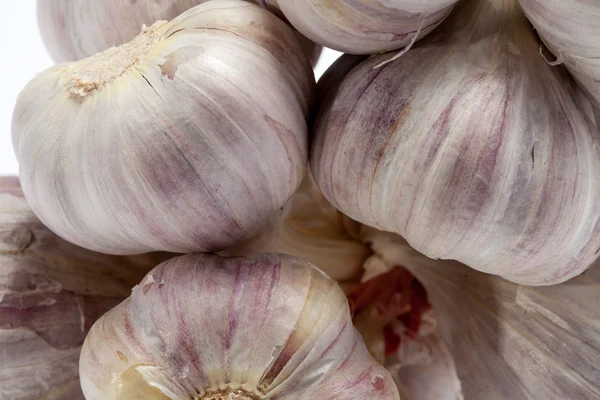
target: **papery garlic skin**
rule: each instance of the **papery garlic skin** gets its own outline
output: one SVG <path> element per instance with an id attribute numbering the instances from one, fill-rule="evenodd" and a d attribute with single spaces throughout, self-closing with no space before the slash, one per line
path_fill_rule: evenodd
<path id="1" fill-rule="evenodd" d="M 600 329 L 597 323 L 600 319 L 598 288 L 600 281 L 600 263 L 595 264 L 583 274 L 563 284 L 546 287 L 527 287 L 508 282 L 496 276 L 481 273 L 456 262 L 430 259 L 418 253 L 396 235 L 368 230 L 365 234 L 365 240 L 371 241 L 374 252 L 382 257 L 389 268 L 400 264 L 410 270 L 427 288 L 436 316 L 440 334 L 448 346 L 454 360 L 466 400 L 487 398 L 540 400 L 555 399 L 586 400 L 600 398 Z"/>
<path id="2" fill-rule="evenodd" d="M 27 205 L 16 178 L 0 177 L 0 399 L 21 400 L 41 399 L 52 400 L 79 400 L 84 398 L 79 385 L 78 362 L 81 346 L 87 333 L 94 321 L 129 295 L 131 287 L 158 263 L 166 259 L 166 255 L 157 254 L 123 258 L 94 253 L 75 246 L 62 240 L 41 224 Z"/>
<path id="3" fill-rule="evenodd" d="M 532 285 L 547 285 L 565 281 L 581 273 L 598 258 L 600 246 L 600 180 L 600 145 L 598 130 L 579 107 L 577 89 L 562 67 L 549 67 L 539 55 L 539 45 L 516 1 L 500 0 L 467 1 L 459 4 L 443 25 L 397 60 L 389 62 L 393 55 L 372 57 L 353 69 L 322 107 L 316 122 L 311 157 L 311 167 L 316 181 L 326 197 L 341 211 L 364 224 L 403 235 L 411 245 L 431 258 L 458 260 L 476 269 L 501 276 L 515 282 Z"/>
<path id="4" fill-rule="evenodd" d="M 223 251 L 221 255 L 236 256 L 253 255 L 272 252 L 286 254 L 300 258 L 316 266 L 336 281 L 349 281 L 359 279 L 363 271 L 363 265 L 371 253 L 368 247 L 352 237 L 352 225 L 356 223 L 351 221 L 326 200 L 315 183 L 309 170 L 300 187 L 286 206 L 284 213 L 271 229 L 243 244 Z"/>
<path id="5" fill-rule="evenodd" d="M 372 0 L 367 2 L 351 0 L 304 0 L 300 1 L 280 0 L 267 0 L 269 6 L 279 8 L 283 14 L 298 31 L 316 43 L 345 53 L 356 54 L 372 54 L 399 49 L 430 33 L 447 17 L 457 0 Z"/>
<path id="6" fill-rule="evenodd" d="M 92 328 L 84 344 L 80 361 L 82 387 L 87 400 L 125 400 L 144 395 L 145 399 L 243 400 L 284 399 L 306 400 L 313 399 L 399 399 L 395 386 L 387 371 L 370 356 L 359 335 L 352 325 L 346 298 L 335 282 L 308 263 L 292 257 L 270 254 L 249 258 L 226 258 L 214 255 L 195 254 L 180 257 L 157 266 L 133 291 L 132 296 L 101 318 Z"/>
<path id="7" fill-rule="evenodd" d="M 519 0 L 521 7 L 545 43 L 557 58 L 556 63 L 564 64 L 593 102 L 596 107 L 600 108 L 600 2 L 593 0 Z"/>
<path id="8" fill-rule="evenodd" d="M 41 35 L 52 58 L 59 63 L 76 61 L 93 55 L 114 46 L 118 46 L 131 40 L 139 34 L 142 25 L 149 26 L 160 20 L 172 20 L 180 14 L 209 0 L 101 0 L 38 0 L 37 5 L 38 21 Z M 309 42 L 305 37 L 299 35 L 307 54 L 315 64 L 320 54 L 321 47 Z M 259 0 L 247 0 L 261 5 Z M 265 4 L 264 8 L 273 9 Z"/>
<path id="9" fill-rule="evenodd" d="M 169 23 L 161 22 L 146 28 L 132 42 L 78 62 L 56 66 L 37 76 L 19 96 L 13 118 L 13 142 L 20 165 L 20 174 L 25 194 L 33 209 L 43 222 L 59 235 L 83 247 L 111 254 L 131 254 L 157 250 L 180 252 L 221 250 L 248 239 L 264 230 L 275 212 L 284 205 L 300 184 L 306 170 L 308 142 L 306 120 L 314 88 L 314 74 L 292 29 L 272 14 L 256 5 L 236 0 L 217 0 L 198 5 Z"/>

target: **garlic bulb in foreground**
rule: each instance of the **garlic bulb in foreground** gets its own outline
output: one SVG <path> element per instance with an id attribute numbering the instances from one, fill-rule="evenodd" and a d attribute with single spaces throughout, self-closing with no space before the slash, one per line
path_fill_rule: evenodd
<path id="1" fill-rule="evenodd" d="M 447 17 L 457 0 L 373 0 L 369 2 L 349 0 L 304 0 L 300 1 L 280 0 L 263 0 L 262 3 L 278 8 L 285 17 L 298 31 L 316 43 L 345 53 L 358 54 L 374 54 L 379 52 L 395 50 L 408 45 L 430 33 Z"/>
<path id="2" fill-rule="evenodd" d="M 13 118 L 13 141 L 20 167 L 20 176 L 27 200 L 43 222 L 62 237 L 84 247 L 111 254 L 129 254 L 158 250 L 178 252 L 209 251 L 230 247 L 258 234 L 295 191 L 303 178 L 307 161 L 307 134 L 306 119 L 314 87 L 313 72 L 292 29 L 272 14 L 256 5 L 238 0 L 215 0 L 196 6 L 169 23 L 158 22 L 130 42 L 78 62 L 56 66 L 37 76 L 19 96 Z"/>
<path id="3" fill-rule="evenodd" d="M 42 37 L 53 59 L 58 62 L 67 62 L 80 60 L 112 47 L 128 42 L 138 35 L 142 25 L 151 25 L 158 20 L 170 20 L 193 7 L 206 2 L 207 0 L 102 0 L 37 0 L 38 21 Z M 317 62 L 321 48 L 300 35 L 306 51 L 313 62 Z M 260 0 L 249 1 L 260 4 Z"/>
<path id="4" fill-rule="evenodd" d="M 72 245 L 59 238 L 41 224 L 27 205 L 16 178 L 0 177 L 0 399 L 21 400 L 41 399 L 52 400 L 78 400 L 83 398 L 79 383 L 78 366 L 79 353 L 86 334 L 94 321 L 129 295 L 131 288 L 152 268 L 165 259 L 166 255 L 155 254 L 131 257 L 116 257 L 91 252 Z"/>
<path id="5" fill-rule="evenodd" d="M 459 4 L 442 26 L 398 59 L 388 62 L 392 55 L 374 56 L 354 68 L 323 105 L 317 118 L 311 156 L 311 168 L 316 181 L 326 197 L 345 214 L 367 225 L 401 234 L 413 247 L 432 258 L 455 259 L 481 271 L 499 275 L 511 281 L 533 285 L 544 285 L 562 282 L 583 272 L 600 255 L 600 161 L 599 134 L 589 117 L 580 110 L 576 87 L 562 68 L 548 66 L 539 55 L 539 44 L 515 0 L 466 0 Z"/>
<path id="6" fill-rule="evenodd" d="M 402 265 L 413 273 L 426 288 L 437 317 L 437 322 L 442 338 L 446 341 L 454 360 L 466 400 L 493 399 L 519 399 L 546 400 L 555 399 L 586 400 L 600 398 L 600 326 L 600 299 L 598 292 L 600 281 L 600 262 L 583 274 L 563 284 L 546 287 L 527 287 L 508 282 L 498 277 L 478 272 L 456 262 L 429 259 L 413 250 L 398 236 L 371 230 L 365 232 L 365 239 L 390 269 L 397 265 Z"/>
<path id="7" fill-rule="evenodd" d="M 346 298 L 335 282 L 308 263 L 292 257 L 270 254 L 249 258 L 226 258 L 214 255 L 195 254 L 172 259 L 152 270 L 133 291 L 132 296 L 102 317 L 92 328 L 84 343 L 80 363 L 82 387 L 87 400 L 127 400 L 135 398 L 168 400 L 185 399 L 204 400 L 323 399 L 399 399 L 395 386 L 387 371 L 370 356 L 359 335 L 352 325 Z"/>
<path id="8" fill-rule="evenodd" d="M 555 62 L 559 64 L 564 64 L 593 102 L 596 107 L 600 107 L 600 3 L 596 0 L 519 0 L 523 10 L 545 43 L 557 58 Z"/>

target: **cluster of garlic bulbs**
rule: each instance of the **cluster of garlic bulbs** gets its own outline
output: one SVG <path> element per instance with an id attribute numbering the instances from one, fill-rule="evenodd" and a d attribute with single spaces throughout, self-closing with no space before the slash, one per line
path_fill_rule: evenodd
<path id="1" fill-rule="evenodd" d="M 131 254 L 159 250 L 180 252 L 220 250 L 241 242 L 259 233 L 296 190 L 305 173 L 308 141 L 306 120 L 314 89 L 314 77 L 311 66 L 294 32 L 282 21 L 259 6 L 237 0 L 208 1 L 187 11 L 170 22 L 157 22 L 128 43 L 77 62 L 58 65 L 40 74 L 28 84 L 18 99 L 13 118 L 13 142 L 19 163 L 21 182 L 29 203 L 42 221 L 56 233 L 74 243 L 93 250 L 115 254 Z"/>
<path id="2" fill-rule="evenodd" d="M 432 258 L 455 259 L 476 269 L 498 275 L 515 282 L 536 285 L 559 283 L 580 274 L 598 258 L 600 246 L 600 182 L 597 177 L 600 169 L 600 136 L 597 128 L 581 107 L 581 98 L 565 70 L 548 66 L 539 55 L 539 45 L 516 0 L 466 0 L 460 3 L 441 27 L 397 60 L 391 55 L 373 56 L 352 69 L 321 107 L 313 134 L 311 166 L 316 181 L 328 199 L 345 214 L 367 225 L 401 234 L 413 247 Z"/>
<path id="3" fill-rule="evenodd" d="M 288 256 L 265 254 L 250 258 L 225 258 L 220 256 L 196 254 L 179 257 L 163 263 L 149 273 L 133 291 L 132 296 L 102 317 L 93 327 L 83 347 L 80 364 L 82 387 L 87 400 L 128 400 L 134 398 L 165 400 L 169 399 L 228 400 L 280 399 L 299 400 L 326 399 L 378 399 L 387 400 L 400 399 L 390 374 L 371 357 L 352 323 L 345 296 L 337 284 L 309 263 Z"/>
<path id="4" fill-rule="evenodd" d="M 75 246 L 57 237 L 36 218 L 23 197 L 17 178 L 0 177 L 0 399 L 15 400 L 47 399 L 52 400 L 79 400 L 84 398 L 79 385 L 78 362 L 81 347 L 87 333 L 94 322 L 104 313 L 115 306 L 129 295 L 131 286 L 136 284 L 145 274 L 159 262 L 166 259 L 167 255 L 155 254 L 130 257 L 119 257 L 96 253 Z"/>

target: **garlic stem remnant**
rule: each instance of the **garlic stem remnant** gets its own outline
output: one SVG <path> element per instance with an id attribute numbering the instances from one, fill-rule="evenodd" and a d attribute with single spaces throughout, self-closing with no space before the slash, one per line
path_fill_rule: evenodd
<path id="1" fill-rule="evenodd" d="M 571 73 L 596 107 L 600 108 L 600 3 L 596 0 L 519 0 L 523 10 L 542 38 L 544 42 L 557 58 L 559 62 L 563 63 Z"/>
<path id="2" fill-rule="evenodd" d="M 14 400 L 46 399 L 51 400 L 83 400 L 79 382 L 78 365 L 79 353 L 86 334 L 95 320 L 128 296 L 132 287 L 152 268 L 169 255 L 155 254 L 131 257 L 118 257 L 95 253 L 75 246 L 57 237 L 36 218 L 23 197 L 17 178 L 0 176 L 0 398 Z"/>
<path id="3" fill-rule="evenodd" d="M 208 0 L 101 0 L 37 0 L 38 21 L 41 33 L 47 48 L 54 60 L 59 63 L 76 61 L 93 55 L 114 46 L 118 46 L 131 40 L 138 35 L 142 25 L 149 26 L 160 20 L 171 20 L 191 8 L 206 2 Z M 321 48 L 300 35 L 306 53 L 315 64 L 319 56 Z M 249 0 L 254 3 L 262 4 L 260 0 L 255 1 Z M 273 7 L 263 6 L 269 10 Z"/>
<path id="4" fill-rule="evenodd" d="M 316 122 L 311 157 L 311 168 L 316 181 L 326 197 L 340 210 L 355 220 L 376 228 L 401 234 L 413 247 L 432 258 L 455 259 L 481 271 L 499 275 L 511 281 L 532 285 L 547 285 L 565 281 L 581 273 L 598 258 L 600 246 L 600 180 L 600 146 L 598 130 L 579 108 L 577 89 L 563 68 L 548 66 L 539 55 L 539 44 L 515 0 L 465 0 L 459 4 L 446 21 L 430 36 L 417 44 L 401 58 L 375 68 L 394 55 L 373 56 L 355 67 L 322 106 Z"/>
<path id="5" fill-rule="evenodd" d="M 206 253 L 179 257 L 157 266 L 134 289 L 131 297 L 103 316 L 92 328 L 84 343 L 80 363 L 82 387 L 87 400 L 124 400 L 133 398 L 214 400 L 223 398 L 240 400 L 379 399 L 400 399 L 389 373 L 371 357 L 352 324 L 346 298 L 336 283 L 310 264 L 289 256 L 270 254 L 247 258 L 227 258 Z"/>
<path id="6" fill-rule="evenodd" d="M 365 230 L 365 240 L 371 242 L 374 251 L 390 269 L 397 265 L 402 265 L 413 273 L 425 287 L 436 315 L 440 334 L 446 342 L 454 360 L 466 400 L 487 398 L 510 399 L 566 399 L 583 400 L 600 398 L 600 326 L 600 299 L 597 292 L 600 282 L 600 263 L 596 263 L 585 273 L 563 284 L 546 287 L 528 287 L 508 282 L 496 276 L 481 273 L 456 262 L 430 259 L 418 253 L 399 237 L 392 234 Z"/>
<path id="7" fill-rule="evenodd" d="M 214 0 L 190 9 L 169 23 L 157 22 L 128 43 L 75 63 L 59 65 L 40 74 L 21 92 L 13 115 L 13 141 L 19 164 L 24 192 L 33 209 L 43 222 L 64 238 L 84 247 L 111 254 L 131 254 L 156 250 L 180 252 L 221 250 L 248 239 L 264 230 L 273 216 L 297 189 L 306 171 L 308 139 L 306 121 L 315 83 L 312 69 L 293 30 L 277 17 L 257 5 L 237 0 Z"/>
<path id="8" fill-rule="evenodd" d="M 272 8 L 277 7 L 296 29 L 317 44 L 350 54 L 375 54 L 381 52 L 395 50 L 408 45 L 413 41 L 430 33 L 449 15 L 457 0 L 373 0 L 368 2 L 349 0 L 306 0 L 300 1 L 278 0 L 269 0 L 265 2 Z"/>

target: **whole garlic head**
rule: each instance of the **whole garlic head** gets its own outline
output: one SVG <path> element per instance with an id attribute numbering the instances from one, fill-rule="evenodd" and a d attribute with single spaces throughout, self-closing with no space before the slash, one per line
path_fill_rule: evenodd
<path id="1" fill-rule="evenodd" d="M 79 384 L 78 363 L 81 346 L 90 327 L 101 315 L 116 305 L 128 296 L 132 287 L 152 268 L 166 259 L 167 255 L 155 254 L 131 257 L 117 257 L 92 252 L 73 245 L 59 238 L 44 226 L 35 216 L 24 199 L 17 178 L 0 177 L 0 399 L 21 400 L 41 399 L 50 400 L 84 400 Z"/>
<path id="2" fill-rule="evenodd" d="M 248 258 L 226 258 L 215 255 L 195 254 L 172 259 L 151 271 L 133 291 L 132 296 L 102 317 L 92 328 L 84 344 L 80 361 L 82 387 L 87 400 L 128 400 L 138 398 L 162 400 L 192 399 L 197 400 L 257 400 L 400 399 L 395 386 L 387 371 L 372 358 L 352 324 L 346 298 L 336 283 L 310 264 L 293 257 L 269 254 Z"/>
<path id="3" fill-rule="evenodd" d="M 278 8 L 285 17 L 301 33 L 316 43 L 345 53 L 356 54 L 372 54 L 401 48 L 430 33 L 447 17 L 457 0 L 374 0 L 366 1 L 344 0 L 303 0 L 299 1 L 289 0 L 262 0 L 272 8 Z"/>
<path id="4" fill-rule="evenodd" d="M 516 1 L 498 0 L 465 0 L 458 5 L 443 25 L 395 61 L 392 55 L 373 56 L 352 69 L 323 105 L 317 119 L 311 155 L 311 170 L 324 195 L 340 210 L 354 219 L 372 227 L 401 234 L 414 248 L 432 258 L 454 259 L 481 271 L 499 275 L 514 282 L 532 285 L 546 285 L 562 282 L 580 274 L 598 258 L 600 246 L 600 137 L 596 128 L 580 106 L 578 90 L 564 69 L 550 66 L 538 55 L 540 46 Z"/>
<path id="5" fill-rule="evenodd" d="M 314 74 L 294 33 L 284 22 L 257 5 L 237 0 L 215 0 L 200 5 L 182 14 L 171 22 L 157 22 L 130 42 L 78 62 L 56 66 L 38 75 L 19 96 L 13 118 L 13 142 L 20 165 L 20 175 L 25 194 L 33 209 L 43 222 L 62 237 L 84 247 L 111 254 L 131 254 L 157 250 L 178 252 L 209 251 L 226 248 L 259 234 L 298 187 L 305 173 L 308 143 L 306 120 L 314 87 Z"/>

